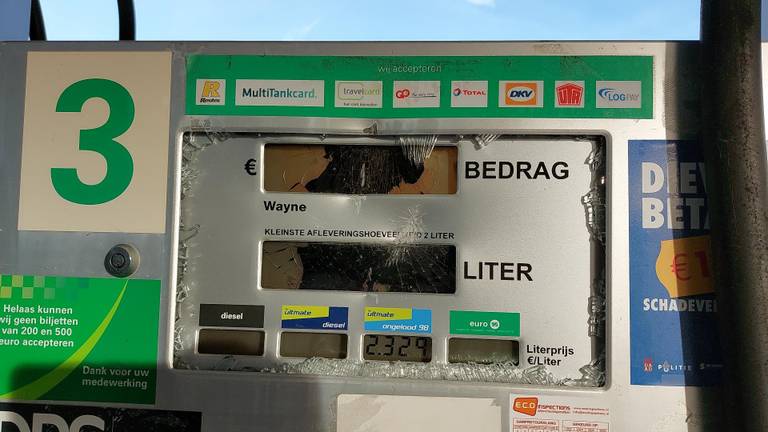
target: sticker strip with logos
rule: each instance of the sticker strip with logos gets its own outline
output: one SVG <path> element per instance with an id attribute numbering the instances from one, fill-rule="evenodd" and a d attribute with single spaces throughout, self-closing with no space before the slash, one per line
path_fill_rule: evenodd
<path id="1" fill-rule="evenodd" d="M 649 56 L 597 56 L 389 57 L 255 56 L 191 55 L 187 62 L 187 115 L 313 116 L 368 118 L 478 118 L 621 118 L 650 119 L 653 115 L 653 58 Z"/>

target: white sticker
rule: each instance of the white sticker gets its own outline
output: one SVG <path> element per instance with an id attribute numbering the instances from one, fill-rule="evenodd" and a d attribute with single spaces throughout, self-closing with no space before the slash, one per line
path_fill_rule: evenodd
<path id="1" fill-rule="evenodd" d="M 609 432 L 610 418 L 610 410 L 593 397 L 585 396 L 539 396 L 510 394 L 510 432 Z"/>
<path id="2" fill-rule="evenodd" d="M 494 398 L 469 398 L 375 395 L 341 394 L 337 401 L 337 432 L 376 432 L 381 431 L 416 432 L 430 431 L 451 432 L 501 432 L 501 408 Z"/>
<path id="3" fill-rule="evenodd" d="M 641 95 L 642 81 L 596 81 L 596 108 L 641 108 L 642 104 Z"/>
<path id="4" fill-rule="evenodd" d="M 487 107 L 487 93 L 488 81 L 451 81 L 451 107 Z"/>
<path id="5" fill-rule="evenodd" d="M 26 91 L 22 151 L 18 230 L 27 230 L 144 233 L 164 233 L 165 229 L 170 100 L 171 52 L 30 52 L 27 57 Z"/>
<path id="6" fill-rule="evenodd" d="M 291 106 L 324 107 L 324 81 L 320 80 L 272 80 L 238 79 L 236 83 L 235 105 L 240 106 Z"/>
<path id="7" fill-rule="evenodd" d="M 440 107 L 440 81 L 395 81 L 393 87 L 393 108 L 436 108 Z"/>
<path id="8" fill-rule="evenodd" d="M 382 108 L 382 81 L 335 81 L 335 108 Z"/>

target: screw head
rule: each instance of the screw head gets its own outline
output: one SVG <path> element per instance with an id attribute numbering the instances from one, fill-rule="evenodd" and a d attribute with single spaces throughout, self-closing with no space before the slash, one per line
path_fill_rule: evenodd
<path id="1" fill-rule="evenodd" d="M 139 263 L 139 254 L 137 249 L 131 245 L 125 244 L 118 244 L 110 249 L 105 256 L 104 265 L 107 272 L 113 276 L 122 278 L 132 275 L 138 269 Z"/>

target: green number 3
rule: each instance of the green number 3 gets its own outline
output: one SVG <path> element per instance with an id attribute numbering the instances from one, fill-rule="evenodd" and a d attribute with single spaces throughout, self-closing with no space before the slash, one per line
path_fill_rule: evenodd
<path id="1" fill-rule="evenodd" d="M 134 102 L 129 92 L 121 85 L 113 81 L 104 79 L 87 79 L 76 82 L 64 90 L 57 101 L 56 112 L 81 112 L 84 103 L 91 98 L 100 98 L 109 105 L 109 116 L 106 122 L 98 128 L 81 130 L 79 136 L 79 150 L 98 152 L 106 161 L 106 174 L 100 182 L 95 184 L 86 184 L 81 181 L 75 168 L 51 168 L 51 178 L 54 189 L 63 198 L 74 203 L 86 205 L 97 205 L 113 200 L 122 194 L 128 188 L 133 176 L 133 160 L 128 150 L 114 139 L 128 130 L 133 123 L 135 112 Z"/>

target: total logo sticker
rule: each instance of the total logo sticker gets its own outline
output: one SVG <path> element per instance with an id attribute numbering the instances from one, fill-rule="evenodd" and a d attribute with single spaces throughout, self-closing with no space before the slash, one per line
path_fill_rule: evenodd
<path id="1" fill-rule="evenodd" d="M 543 107 L 543 102 L 542 92 L 543 87 L 543 81 L 499 81 L 499 107 Z"/>
<path id="2" fill-rule="evenodd" d="M 488 81 L 451 81 L 451 107 L 487 107 L 487 93 Z"/>

